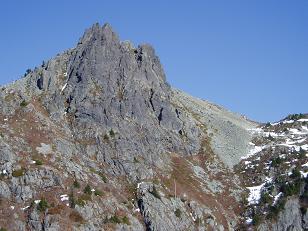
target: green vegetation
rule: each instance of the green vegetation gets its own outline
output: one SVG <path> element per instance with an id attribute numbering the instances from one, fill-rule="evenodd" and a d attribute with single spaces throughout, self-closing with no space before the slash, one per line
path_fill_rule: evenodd
<path id="1" fill-rule="evenodd" d="M 304 207 L 302 207 L 300 208 L 302 215 L 305 215 L 307 211 L 308 208 Z"/>
<path id="2" fill-rule="evenodd" d="M 291 178 L 296 179 L 300 179 L 301 178 L 301 174 L 299 169 L 298 168 L 294 168 L 292 171 L 292 173 Z"/>
<path id="3" fill-rule="evenodd" d="M 73 187 L 76 188 L 80 188 L 80 184 L 76 179 L 73 183 Z"/>
<path id="4" fill-rule="evenodd" d="M 270 194 L 273 190 L 274 187 L 272 188 L 269 187 L 265 190 L 261 192 L 261 196 L 259 206 L 254 208 L 253 210 L 252 223 L 254 226 L 258 226 L 261 223 L 262 219 L 276 219 L 280 212 L 285 208 L 285 204 L 288 196 L 294 195 L 295 193 L 299 193 L 296 182 L 294 183 L 283 183 L 283 184 L 280 191 L 284 194 L 277 200 L 273 206 L 273 198 Z M 263 214 L 266 209 L 267 213 L 266 217 L 265 218 Z"/>
<path id="5" fill-rule="evenodd" d="M 76 204 L 75 198 L 73 193 L 72 192 L 69 196 L 69 202 L 70 208 L 75 208 Z"/>
<path id="6" fill-rule="evenodd" d="M 281 186 L 280 191 L 283 192 L 286 197 L 296 195 L 298 195 L 300 191 L 301 181 L 299 180 L 296 181 L 292 183 L 291 182 L 287 182 Z"/>
<path id="7" fill-rule="evenodd" d="M 42 160 L 37 159 L 33 160 L 35 161 L 35 165 L 38 165 L 39 166 L 43 164 Z"/>
<path id="8" fill-rule="evenodd" d="M 24 99 L 20 104 L 21 107 L 26 107 L 28 104 Z"/>
<path id="9" fill-rule="evenodd" d="M 283 210 L 285 206 L 286 200 L 287 199 L 283 198 L 281 199 L 274 205 L 270 207 L 269 212 L 267 216 L 270 219 L 276 219 L 279 213 Z"/>
<path id="10" fill-rule="evenodd" d="M 299 154 L 299 159 L 304 159 L 306 156 L 306 151 L 300 147 Z"/>
<path id="11" fill-rule="evenodd" d="M 175 213 L 175 216 L 179 218 L 181 217 L 182 213 L 180 209 L 178 208 L 177 208 L 174 213 Z"/>
<path id="12" fill-rule="evenodd" d="M 109 141 L 109 137 L 108 134 L 105 134 L 103 138 L 105 142 L 106 140 L 106 142 Z"/>
<path id="13" fill-rule="evenodd" d="M 79 198 L 85 201 L 90 201 L 91 199 L 91 195 L 87 194 L 82 194 Z"/>
<path id="14" fill-rule="evenodd" d="M 83 207 L 84 206 L 85 206 L 86 201 L 90 201 L 91 199 L 91 195 L 87 194 L 83 194 L 77 199 L 76 204 Z"/>
<path id="15" fill-rule="evenodd" d="M 14 93 L 9 93 L 11 94 L 7 94 L 4 99 L 6 102 L 10 102 L 16 99 L 16 97 Z"/>
<path id="16" fill-rule="evenodd" d="M 109 219 L 110 224 L 111 223 L 118 224 L 122 223 L 121 222 L 120 216 L 119 218 L 117 215 L 115 215 L 113 216 Z"/>
<path id="17" fill-rule="evenodd" d="M 36 205 L 34 200 L 32 200 L 30 204 L 30 208 L 34 208 L 35 204 Z"/>
<path id="18" fill-rule="evenodd" d="M 124 191 L 127 191 L 128 195 L 127 199 L 130 201 L 130 200 L 135 199 L 136 199 L 137 193 L 137 184 L 128 183 L 126 186 L 126 190 Z"/>
<path id="19" fill-rule="evenodd" d="M 260 224 L 261 220 L 261 218 L 259 214 L 255 213 L 252 218 L 252 223 L 254 226 L 258 226 Z"/>
<path id="20" fill-rule="evenodd" d="M 273 206 L 273 199 L 270 195 L 274 188 L 273 185 L 271 187 L 265 185 L 265 190 L 261 192 L 260 204 L 260 208 L 255 212 L 256 216 L 254 218 L 254 224 L 258 224 L 260 220 L 263 216 L 262 214 L 264 210 L 268 211 L 266 218 L 269 219 L 277 219 L 277 217 L 282 210 L 284 210 L 286 201 L 288 197 L 296 195 L 298 196 L 300 195 L 300 191 L 306 180 L 301 177 L 300 169 L 297 167 L 292 170 L 292 174 L 288 177 L 289 176 L 278 176 L 275 181 L 276 185 L 279 185 L 280 187 L 279 191 L 283 193 Z M 272 166 L 278 166 L 283 160 L 276 158 L 272 160 Z M 303 195 L 300 197 L 303 198 Z"/>
<path id="21" fill-rule="evenodd" d="M 45 198 L 42 198 L 40 202 L 39 202 L 37 206 L 37 210 L 41 212 L 45 212 L 47 208 L 49 208 L 48 202 L 47 202 Z"/>
<path id="22" fill-rule="evenodd" d="M 121 224 L 121 223 L 123 224 L 130 225 L 130 222 L 127 216 L 122 217 L 122 218 L 115 214 L 116 215 L 114 215 L 108 219 L 105 220 L 106 223 Z"/>
<path id="23" fill-rule="evenodd" d="M 152 184 L 158 185 L 160 182 L 159 178 L 154 178 L 152 182 L 154 183 Z"/>
<path id="24" fill-rule="evenodd" d="M 139 163 L 139 159 L 138 161 L 137 157 L 134 157 L 133 161 L 134 159 L 134 163 Z"/>
<path id="25" fill-rule="evenodd" d="M 82 207 L 84 207 L 86 202 L 80 198 L 78 198 L 76 202 L 76 204 Z"/>
<path id="26" fill-rule="evenodd" d="M 308 177 L 307 177 L 303 180 L 305 181 L 305 185 L 303 194 L 301 196 L 301 200 L 303 201 L 307 201 L 308 195 Z"/>
<path id="27" fill-rule="evenodd" d="M 282 162 L 283 164 L 283 160 L 278 156 L 278 157 L 272 159 L 271 166 L 274 167 L 278 167 Z"/>
<path id="28" fill-rule="evenodd" d="M 194 222 L 197 226 L 201 226 L 199 225 L 203 222 L 202 221 L 200 217 L 197 217 Z"/>
<path id="29" fill-rule="evenodd" d="M 0 231 L 7 231 L 7 229 L 6 229 L 2 227 L 1 226 Z"/>
<path id="30" fill-rule="evenodd" d="M 301 196 L 301 200 L 305 200 L 303 201 L 307 200 L 308 196 L 308 188 L 305 187 L 305 191 L 304 192 Z"/>
<path id="31" fill-rule="evenodd" d="M 262 192 L 260 200 L 261 205 L 262 204 L 271 204 L 273 202 L 273 198 L 270 196 L 268 192 Z"/>
<path id="32" fill-rule="evenodd" d="M 285 184 L 286 180 L 286 176 L 279 175 L 279 177 L 278 175 L 275 181 L 275 183 L 278 183 L 276 184 L 280 186 L 284 184 Z"/>
<path id="33" fill-rule="evenodd" d="M 287 119 L 292 120 L 297 120 L 301 119 L 305 117 L 304 115 L 300 113 L 301 114 L 290 114 L 287 118 Z"/>
<path id="34" fill-rule="evenodd" d="M 112 128 L 109 132 L 110 137 L 113 137 L 111 138 L 115 137 L 115 133 Z"/>
<path id="35" fill-rule="evenodd" d="M 3 133 L 0 133 L 0 137 L 3 138 L 4 138 L 4 137 Z"/>
<path id="36" fill-rule="evenodd" d="M 25 78 L 29 73 L 31 73 L 32 70 L 31 69 L 27 69 L 24 75 Z"/>
<path id="37" fill-rule="evenodd" d="M 267 138 L 268 140 L 273 141 L 276 139 L 269 134 L 269 136 Z"/>
<path id="38" fill-rule="evenodd" d="M 15 170 L 12 172 L 12 176 L 15 177 L 20 177 L 24 175 L 24 169 L 17 169 L 19 170 Z"/>
<path id="39" fill-rule="evenodd" d="M 95 170 L 94 168 L 90 168 L 90 170 L 91 172 L 96 174 L 99 175 L 104 182 L 105 183 L 109 182 L 108 181 L 107 177 L 105 176 L 104 172 Z"/>
<path id="40" fill-rule="evenodd" d="M 87 184 L 85 188 L 84 189 L 84 193 L 90 195 L 92 194 L 91 187 Z"/>
<path id="41" fill-rule="evenodd" d="M 130 225 L 130 224 L 129 220 L 127 216 L 124 216 L 122 219 L 122 223 L 127 224 L 125 225 Z"/>
<path id="42" fill-rule="evenodd" d="M 103 172 L 98 172 L 99 177 L 100 176 L 104 183 L 107 183 L 108 181 L 106 177 Z"/>
<path id="43" fill-rule="evenodd" d="M 102 196 L 105 194 L 103 192 L 97 189 L 96 189 L 94 193 L 95 196 Z"/>
<path id="44" fill-rule="evenodd" d="M 149 191 L 152 195 L 158 199 L 161 199 L 161 197 L 155 186 L 153 186 L 152 191 Z"/>

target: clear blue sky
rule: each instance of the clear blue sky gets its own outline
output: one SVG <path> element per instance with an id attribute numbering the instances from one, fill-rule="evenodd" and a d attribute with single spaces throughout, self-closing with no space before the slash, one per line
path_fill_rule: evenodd
<path id="1" fill-rule="evenodd" d="M 275 121 L 290 113 L 308 112 L 308 0 L 289 0 L 236 0 L 164 1 L 160 0 L 150 1 L 136 0 L 132 1 L 76 0 L 26 0 L 3 0 L 0 4 L 0 51 L 0 84 L 8 83 L 22 75 L 27 68 L 33 68 L 58 53 L 74 46 L 87 27 L 96 22 L 104 23 L 109 22 L 122 40 L 130 40 L 136 45 L 140 43 L 149 43 L 154 46 L 166 71 L 168 81 L 175 87 L 179 88 L 197 97 L 209 100 L 257 121 Z"/>

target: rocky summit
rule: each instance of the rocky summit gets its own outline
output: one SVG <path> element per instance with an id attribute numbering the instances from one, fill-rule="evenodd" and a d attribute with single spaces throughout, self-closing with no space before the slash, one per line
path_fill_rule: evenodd
<path id="1" fill-rule="evenodd" d="M 294 114 L 276 123 L 260 124 L 204 100 L 198 99 L 173 88 L 167 83 L 163 68 L 153 48 L 146 44 L 135 47 L 131 42 L 121 41 L 110 25 L 95 24 L 84 33 L 75 48 L 66 51 L 32 70 L 28 70 L 23 78 L 0 88 L 0 230 L 220 230 L 308 230 L 308 186 L 307 182 L 308 114 Z"/>

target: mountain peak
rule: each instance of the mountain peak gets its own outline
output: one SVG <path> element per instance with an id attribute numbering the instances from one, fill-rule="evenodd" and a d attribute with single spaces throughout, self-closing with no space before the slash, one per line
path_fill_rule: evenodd
<path id="1" fill-rule="evenodd" d="M 136 48 L 127 42 L 121 42 L 109 24 L 101 26 L 97 23 L 86 30 L 77 47 L 62 53 L 29 73 L 24 78 L 0 89 L 0 227 L 10 230 L 125 230 L 279 230 L 306 230 L 308 222 L 307 202 L 308 178 L 308 117 L 304 114 L 294 114 L 279 122 L 259 125 L 218 106 L 171 88 L 166 81 L 163 69 L 151 45 L 140 45 Z"/>
<path id="2" fill-rule="evenodd" d="M 82 37 L 79 42 L 79 44 L 83 44 L 87 42 L 87 41 L 96 40 L 100 40 L 98 39 L 108 42 L 119 42 L 119 40 L 118 36 L 114 31 L 109 23 L 106 23 L 102 26 L 101 27 L 99 23 L 95 23 L 88 29 L 87 29 Z"/>
<path id="3" fill-rule="evenodd" d="M 106 32 L 107 33 L 113 33 L 113 29 L 109 23 L 105 23 L 102 27 L 102 30 Z"/>

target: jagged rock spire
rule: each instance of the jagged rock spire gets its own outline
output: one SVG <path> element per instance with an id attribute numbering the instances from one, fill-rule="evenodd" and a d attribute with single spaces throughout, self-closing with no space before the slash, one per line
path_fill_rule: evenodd
<path id="1" fill-rule="evenodd" d="M 110 24 L 106 23 L 101 27 L 99 23 L 94 23 L 90 28 L 86 30 L 84 34 L 79 41 L 79 44 L 83 44 L 92 39 L 97 40 L 101 39 L 102 40 L 108 42 L 119 42 L 119 39 L 117 34 L 115 33 Z"/>

